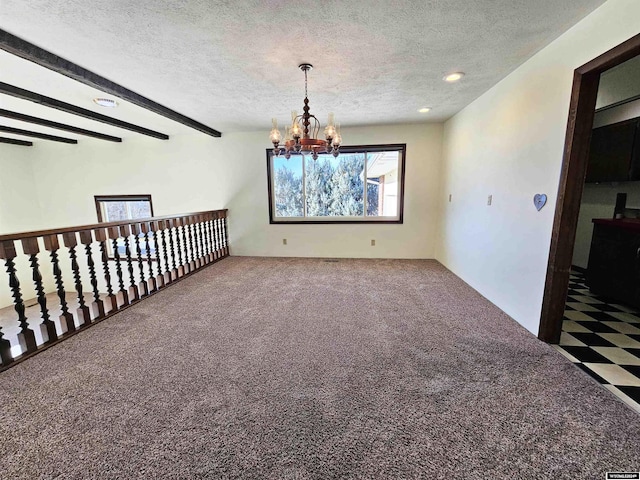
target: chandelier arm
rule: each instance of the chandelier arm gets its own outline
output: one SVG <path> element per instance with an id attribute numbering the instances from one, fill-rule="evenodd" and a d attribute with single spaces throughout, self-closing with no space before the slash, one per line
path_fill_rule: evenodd
<path id="1" fill-rule="evenodd" d="M 311 119 L 312 117 L 314 121 L 314 126 L 312 127 L 313 137 L 314 138 L 318 138 L 320 130 L 320 123 L 318 119 L 313 115 L 310 115 Z"/>

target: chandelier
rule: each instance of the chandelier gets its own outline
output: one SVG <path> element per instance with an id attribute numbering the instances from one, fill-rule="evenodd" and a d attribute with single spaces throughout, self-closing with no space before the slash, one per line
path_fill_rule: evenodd
<path id="1" fill-rule="evenodd" d="M 296 111 L 292 112 L 291 125 L 285 127 L 284 154 L 285 158 L 289 159 L 292 152 L 299 153 L 310 153 L 313 159 L 317 160 L 319 153 L 333 154 L 334 158 L 338 156 L 341 143 L 341 138 L 339 125 L 335 126 L 333 113 L 329 114 L 328 123 L 324 130 L 325 140 L 318 138 L 320 123 L 316 117 L 309 113 L 309 101 L 307 95 L 307 73 L 314 67 L 310 64 L 305 63 L 298 66 L 305 74 L 305 93 L 303 115 L 298 115 Z M 280 145 L 282 138 L 275 117 L 272 121 L 273 128 L 270 133 L 270 139 L 274 146 L 273 153 L 277 156 L 282 153 Z"/>

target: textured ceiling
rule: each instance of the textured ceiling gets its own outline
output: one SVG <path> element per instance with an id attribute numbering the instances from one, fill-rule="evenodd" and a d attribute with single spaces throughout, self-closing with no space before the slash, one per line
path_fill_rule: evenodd
<path id="1" fill-rule="evenodd" d="M 2 0 L 0 23 L 1 28 L 216 129 L 224 132 L 267 129 L 274 115 L 284 124 L 293 108 L 301 111 L 305 78 L 296 65 L 307 61 L 316 67 L 309 73 L 309 94 L 311 110 L 324 123 L 330 109 L 343 126 L 446 120 L 494 85 L 515 68 L 605 1 L 601 0 L 476 0 L 366 1 L 362 2 L 274 0 L 270 1 L 152 0 Z M 67 101 L 80 101 L 84 88 L 71 80 L 47 81 L 31 67 L 30 77 L 17 85 Z M 21 75 L 21 63 L 0 56 L 0 80 L 6 81 L 8 69 L 17 69 L 12 76 Z M 441 81 L 446 73 L 463 70 L 468 75 L 456 85 Z M 185 127 L 169 124 L 168 134 L 181 133 Z M 416 109 L 425 106 L 434 108 L 428 115 L 418 113 Z M 95 123 L 82 120 L 78 125 L 97 129 Z M 130 112 L 123 119 L 133 122 L 138 118 Z"/>

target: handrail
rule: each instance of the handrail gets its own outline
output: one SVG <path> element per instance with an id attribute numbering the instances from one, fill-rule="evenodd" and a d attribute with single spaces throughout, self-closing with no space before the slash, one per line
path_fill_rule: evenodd
<path id="1" fill-rule="evenodd" d="M 187 213 L 0 235 L 0 260 L 4 262 L 16 317 L 13 321 L 0 318 L 0 371 L 13 365 L 142 300 L 204 267 L 229 256 L 227 209 Z M 33 294 L 24 294 L 22 290 L 27 290 L 24 271 L 29 271 L 28 279 L 32 280 L 39 311 L 26 307 L 23 297 L 31 298 Z"/>
<path id="2" fill-rule="evenodd" d="M 206 214 L 212 212 L 224 212 L 226 217 L 228 209 L 220 209 L 218 210 L 206 211 L 186 213 L 171 215 L 150 217 L 120 221 L 106 222 L 77 226 L 65 227 L 54 229 L 13 233 L 0 235 L 0 242 L 7 240 L 21 240 L 27 238 L 41 237 L 42 236 L 72 232 L 76 232 L 100 228 L 113 227 L 136 223 L 164 220 L 175 218 L 181 218 Z"/>

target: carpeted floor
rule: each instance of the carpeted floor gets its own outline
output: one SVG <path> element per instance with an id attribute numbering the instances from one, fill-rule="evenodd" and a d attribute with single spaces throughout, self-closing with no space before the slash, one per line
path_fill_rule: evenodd
<path id="1" fill-rule="evenodd" d="M 327 479 L 342 478 L 366 479 L 453 478 L 496 479 L 600 479 L 609 471 L 640 471 L 640 416 L 548 345 L 543 344 L 435 261 L 282 259 L 231 257 L 9 370 L 0 374 L 0 478 L 128 479 L 149 478 Z"/>

